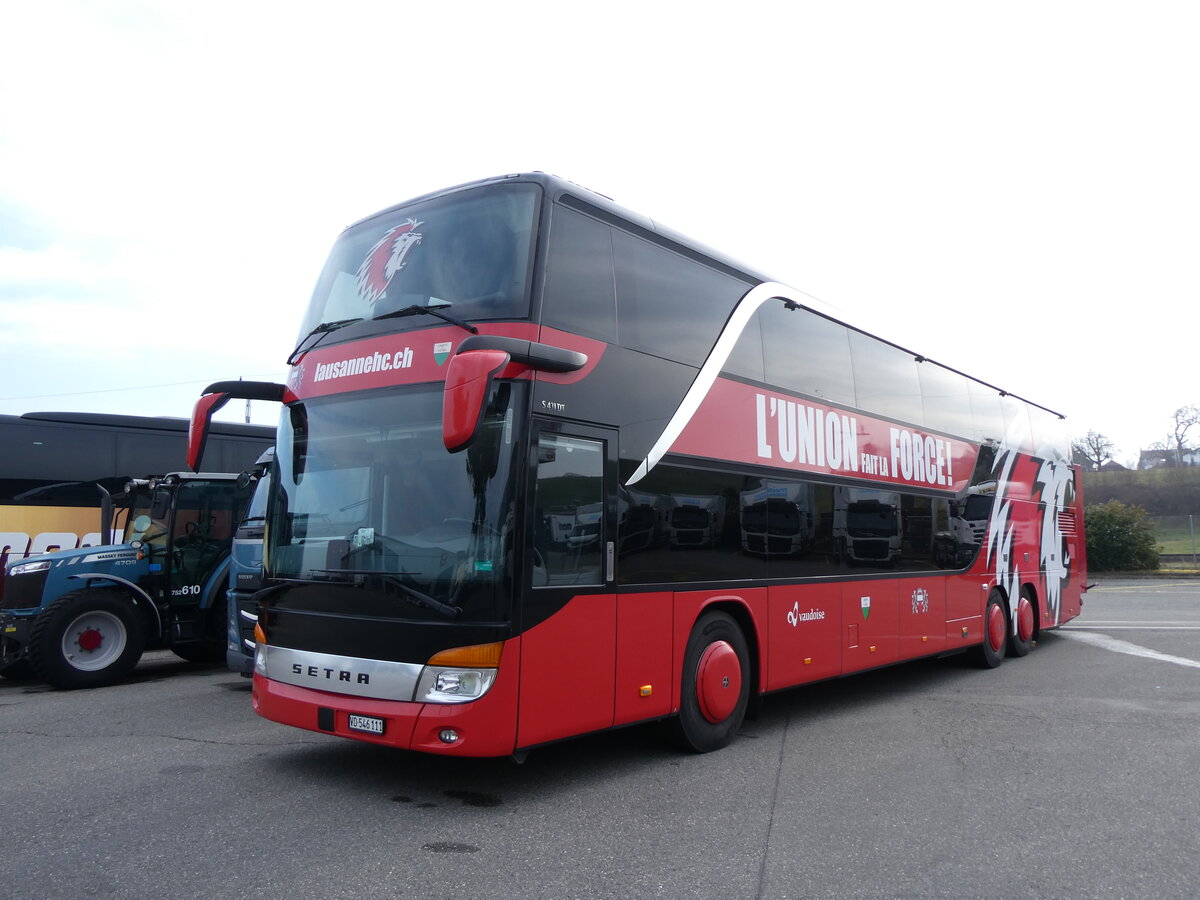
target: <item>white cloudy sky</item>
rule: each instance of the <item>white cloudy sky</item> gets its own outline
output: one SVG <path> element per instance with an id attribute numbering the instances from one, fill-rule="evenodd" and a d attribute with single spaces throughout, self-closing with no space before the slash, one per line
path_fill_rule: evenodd
<path id="1" fill-rule="evenodd" d="M 475 178 L 536 168 L 568 177 L 805 290 L 862 327 L 1068 415 L 1075 431 L 1109 434 L 1124 460 L 1167 434 L 1175 408 L 1200 402 L 1196 362 L 1200 268 L 1200 6 L 1186 2 L 755 2 L 457 3 L 108 0 L 0 0 L 0 414 L 53 409 L 183 416 L 205 383 L 232 377 L 281 380 L 304 304 L 330 243 L 346 223 L 408 197 Z M 275 412 L 264 404 L 255 421 L 274 422 Z"/>

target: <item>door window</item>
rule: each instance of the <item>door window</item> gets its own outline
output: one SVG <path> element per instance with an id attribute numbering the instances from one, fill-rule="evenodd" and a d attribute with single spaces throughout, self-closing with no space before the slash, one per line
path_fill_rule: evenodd
<path id="1" fill-rule="evenodd" d="M 546 433 L 539 436 L 534 529 L 534 586 L 595 585 L 603 583 L 603 563 L 605 550 L 603 474 L 605 457 L 604 442 Z"/>

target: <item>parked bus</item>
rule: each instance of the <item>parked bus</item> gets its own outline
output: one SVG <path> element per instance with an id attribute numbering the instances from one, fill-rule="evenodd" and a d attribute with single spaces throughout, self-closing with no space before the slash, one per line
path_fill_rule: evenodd
<path id="1" fill-rule="evenodd" d="M 130 479 L 158 476 L 185 468 L 187 419 L 69 412 L 34 412 L 20 416 L 0 415 L 0 572 L 6 562 L 57 550 L 110 544 L 114 536 L 101 533 L 113 527 L 111 521 L 102 529 L 100 512 L 104 493 L 120 493 Z M 251 468 L 259 455 L 274 442 L 274 428 L 239 424 L 214 423 L 209 463 L 223 471 L 237 472 Z"/>
<path id="2" fill-rule="evenodd" d="M 970 650 L 987 667 L 1029 652 L 1041 633 L 1078 615 L 1086 578 L 1080 497 L 1062 416 L 832 318 L 799 293 L 569 182 L 536 173 L 491 179 L 423 196 L 353 224 L 339 237 L 304 314 L 287 384 L 221 382 L 208 387 L 194 409 L 190 463 L 197 465 L 209 416 L 231 397 L 273 399 L 283 403 L 269 504 L 252 698 L 259 715 L 292 726 L 414 750 L 468 756 L 521 755 L 540 744 L 634 723 L 665 719 L 678 743 L 697 752 L 729 743 L 754 696 L 916 658 Z M 836 552 L 839 504 L 845 488 L 870 489 L 898 500 L 896 547 L 881 560 Z M 804 552 L 747 552 L 744 497 L 782 489 L 781 496 L 803 497 L 811 522 Z M 934 523 L 983 482 L 996 482 L 985 535 L 969 555 L 935 553 Z M 665 540 L 623 541 L 622 499 L 635 490 L 645 508 L 666 510 Z M 683 549 L 669 517 L 683 498 L 704 498 L 701 549 Z"/>

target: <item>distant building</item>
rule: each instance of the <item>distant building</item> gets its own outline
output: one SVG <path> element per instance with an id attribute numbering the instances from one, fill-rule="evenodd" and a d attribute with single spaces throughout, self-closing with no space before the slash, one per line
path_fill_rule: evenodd
<path id="1" fill-rule="evenodd" d="M 1200 449 L 1186 449 L 1178 454 L 1174 450 L 1164 449 L 1141 450 L 1138 465 L 1138 469 L 1174 468 L 1178 465 L 1187 466 L 1200 466 Z"/>

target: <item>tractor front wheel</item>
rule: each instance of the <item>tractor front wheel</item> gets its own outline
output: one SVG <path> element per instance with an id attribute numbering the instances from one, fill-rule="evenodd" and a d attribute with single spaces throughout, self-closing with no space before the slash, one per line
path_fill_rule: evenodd
<path id="1" fill-rule="evenodd" d="M 57 689 L 93 687 L 113 683 L 128 675 L 140 658 L 146 638 L 142 618 L 129 599 L 112 590 L 86 589 L 67 594 L 57 600 L 38 616 L 30 632 L 29 657 L 36 674 Z"/>

